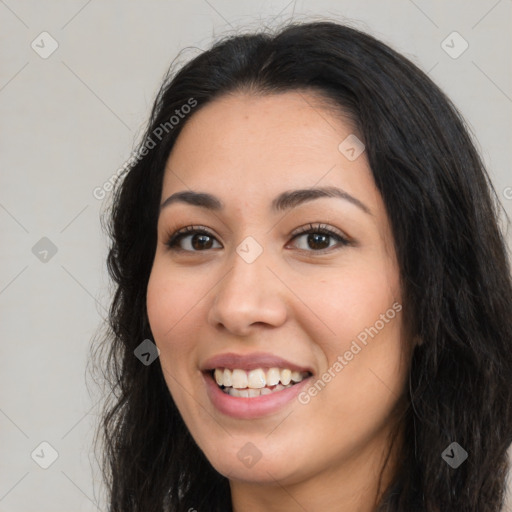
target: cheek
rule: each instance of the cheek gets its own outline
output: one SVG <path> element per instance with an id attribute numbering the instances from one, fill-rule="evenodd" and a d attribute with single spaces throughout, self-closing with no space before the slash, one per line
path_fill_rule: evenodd
<path id="1" fill-rule="evenodd" d="M 380 316 L 390 309 L 395 301 L 400 302 L 398 279 L 382 262 L 377 261 L 372 264 L 370 262 L 357 265 L 351 265 L 334 271 L 330 269 L 326 275 L 313 279 L 309 276 L 297 281 L 294 291 L 308 309 L 304 309 L 306 313 L 302 318 L 311 325 L 318 324 L 322 330 L 322 334 L 318 339 L 322 339 L 339 354 L 347 350 L 351 340 L 355 339 L 361 332 L 378 322 L 380 327 Z"/>
<path id="2" fill-rule="evenodd" d="M 185 274 L 173 269 L 168 269 L 164 262 L 157 260 L 153 266 L 148 284 L 146 297 L 148 317 L 155 342 L 166 345 L 170 343 L 177 348 L 191 338 L 186 335 L 186 327 L 192 323 L 200 308 L 199 299 L 205 295 L 201 290 L 200 281 L 195 280 L 192 282 Z"/>
<path id="3" fill-rule="evenodd" d="M 345 280 L 339 288 L 341 292 L 338 297 L 337 303 L 340 309 L 331 307 L 332 323 L 338 335 L 337 342 L 330 344 L 328 348 L 330 365 L 341 355 L 344 359 L 342 368 L 336 375 L 328 397 L 326 392 L 324 398 L 332 403 L 338 403 L 331 410 L 336 420 L 346 422 L 348 430 L 355 434 L 362 425 L 367 425 L 370 430 L 378 426 L 403 391 L 407 373 L 407 368 L 404 360 L 401 303 L 398 274 L 388 267 L 377 264 L 360 273 L 345 276 Z"/>
<path id="4" fill-rule="evenodd" d="M 168 269 L 163 260 L 157 258 L 153 266 L 148 284 L 146 297 L 148 318 L 154 340 L 160 351 L 160 362 L 165 380 L 172 396 L 177 406 L 183 408 L 183 395 L 181 383 L 186 382 L 189 371 L 191 345 L 194 339 L 188 326 L 194 325 L 194 316 L 197 312 L 198 292 L 197 288 L 189 282 L 185 282 L 178 272 Z"/>
<path id="5" fill-rule="evenodd" d="M 361 264 L 358 268 L 354 266 L 347 267 L 336 274 L 336 279 L 318 279 L 312 287 L 311 281 L 303 280 L 299 293 L 308 298 L 305 302 L 316 315 L 308 314 L 309 322 L 323 325 L 324 335 L 317 337 L 317 341 L 326 357 L 326 366 L 320 371 L 330 383 L 326 386 L 330 391 L 318 393 L 323 396 L 316 404 L 324 402 L 322 406 L 338 405 L 329 409 L 333 415 L 337 415 L 336 411 L 351 411 L 351 417 L 361 419 L 360 405 L 364 404 L 370 410 L 383 412 L 396 395 L 401 393 L 406 369 L 403 364 L 401 297 L 399 287 L 398 273 L 381 261 Z"/>

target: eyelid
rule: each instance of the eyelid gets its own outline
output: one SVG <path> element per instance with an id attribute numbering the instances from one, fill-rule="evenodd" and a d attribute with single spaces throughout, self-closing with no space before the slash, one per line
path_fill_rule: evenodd
<path id="1" fill-rule="evenodd" d="M 335 234 L 349 243 L 349 238 L 341 231 L 334 227 L 321 222 L 313 222 L 302 226 L 295 229 L 289 236 L 294 237 L 301 234 L 310 232 L 310 231 L 331 233 Z"/>

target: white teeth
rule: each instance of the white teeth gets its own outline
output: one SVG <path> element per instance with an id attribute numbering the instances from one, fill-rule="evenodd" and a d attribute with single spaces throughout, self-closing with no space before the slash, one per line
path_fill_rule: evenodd
<path id="1" fill-rule="evenodd" d="M 248 375 L 248 388 L 258 389 L 262 388 L 266 386 L 266 381 L 265 374 L 263 369 L 256 369 L 250 371 Z"/>
<path id="2" fill-rule="evenodd" d="M 292 371 L 291 374 L 291 380 L 294 382 L 299 382 L 303 380 L 303 378 L 300 372 L 296 371 Z"/>
<path id="3" fill-rule="evenodd" d="M 248 398 L 257 397 L 261 395 L 265 395 L 280 391 L 287 388 L 292 387 L 291 383 L 285 386 L 280 384 L 275 386 L 272 390 L 266 387 L 259 389 L 254 389 L 250 388 L 244 389 L 237 389 L 232 387 L 223 389 L 223 391 L 231 396 L 236 397 L 241 397 Z"/>
<path id="4" fill-rule="evenodd" d="M 280 373 L 280 380 L 283 385 L 286 385 L 290 383 L 291 379 L 291 370 L 287 369 L 283 369 Z"/>
<path id="5" fill-rule="evenodd" d="M 232 371 L 232 387 L 240 389 L 247 388 L 248 382 L 247 374 L 244 370 L 236 369 Z"/>
<path id="6" fill-rule="evenodd" d="M 294 383 L 300 382 L 310 374 L 306 372 L 293 371 L 286 368 L 280 369 L 276 367 L 272 367 L 266 371 L 262 368 L 254 369 L 248 372 L 244 370 L 240 369 L 216 368 L 213 373 L 214 379 L 219 387 L 232 388 L 239 390 L 247 389 L 258 390 L 262 390 L 279 386 L 287 386 Z M 248 396 L 260 396 L 252 394 Z M 262 394 L 269 394 L 265 392 Z"/>
<path id="7" fill-rule="evenodd" d="M 280 372 L 278 368 L 271 368 L 267 371 L 266 380 L 266 384 L 270 386 L 276 385 L 279 383 L 280 377 Z"/>
<path id="8" fill-rule="evenodd" d="M 223 376 L 223 381 L 222 385 L 226 386 L 227 387 L 232 386 L 232 374 L 230 370 L 228 369 L 224 369 Z"/>

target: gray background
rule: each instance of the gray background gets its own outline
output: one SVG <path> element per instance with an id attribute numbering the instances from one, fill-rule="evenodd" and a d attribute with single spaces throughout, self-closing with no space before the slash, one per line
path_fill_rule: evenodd
<path id="1" fill-rule="evenodd" d="M 0 226 L 2 234 L 0 276 L 1 347 L 0 392 L 0 512 L 33 511 L 106 510 L 103 487 L 91 446 L 102 393 L 88 386 L 86 367 L 91 338 L 105 317 L 111 295 L 105 265 L 107 242 L 98 218 L 108 199 L 96 200 L 92 190 L 103 185 L 128 159 L 148 117 L 151 104 L 165 70 L 183 47 L 192 47 L 180 56 L 182 63 L 207 48 L 217 35 L 251 30 L 292 19 L 336 19 L 368 31 L 407 56 L 429 74 L 455 102 L 471 126 L 494 183 L 508 214 L 512 215 L 511 136 L 512 78 L 510 57 L 512 0 L 450 1 L 421 0 L 273 1 L 196 0 L 188 1 L 70 1 L 0 0 L 1 52 L 0 85 Z M 48 442 L 59 455 L 47 470 L 37 465 L 52 462 L 52 450 L 40 442 Z M 452 34 L 456 30 L 470 46 L 456 58 L 465 43 Z M 47 31 L 59 46 L 49 57 L 52 41 L 43 32 Z M 47 237 L 58 252 L 43 253 L 50 245 L 41 238 Z"/>

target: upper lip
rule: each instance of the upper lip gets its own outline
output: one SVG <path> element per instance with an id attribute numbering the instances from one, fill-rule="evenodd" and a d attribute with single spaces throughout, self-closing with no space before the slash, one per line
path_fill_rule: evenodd
<path id="1" fill-rule="evenodd" d="M 208 359 L 202 364 L 201 371 L 208 371 L 217 368 L 223 368 L 249 370 L 265 367 L 272 368 L 272 367 L 285 368 L 295 371 L 313 373 L 312 368 L 308 366 L 304 366 L 297 364 L 275 355 L 268 353 L 263 353 L 244 354 L 228 353 L 219 354 Z"/>

